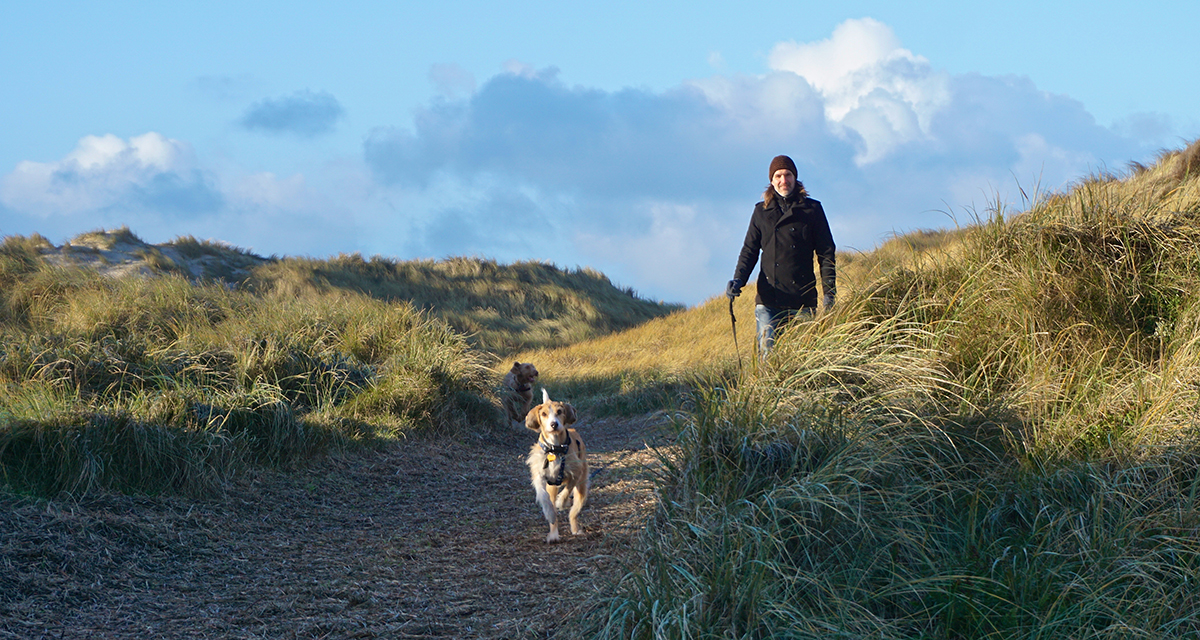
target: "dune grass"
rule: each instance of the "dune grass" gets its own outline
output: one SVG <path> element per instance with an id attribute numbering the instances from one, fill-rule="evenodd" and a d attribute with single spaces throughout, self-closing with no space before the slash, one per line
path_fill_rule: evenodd
<path id="1" fill-rule="evenodd" d="M 45 238 L 8 238 L 0 248 L 0 465 L 10 488 L 46 494 L 107 489 L 204 493 L 247 464 L 289 465 L 317 452 L 498 419 L 490 387 L 513 359 L 535 362 L 554 398 L 574 401 L 590 415 L 667 410 L 677 441 L 661 452 L 657 508 L 619 583 L 604 586 L 581 630 L 589 638 L 1200 638 L 1200 389 L 1200 141 L 1122 176 L 1094 175 L 1062 193 L 1035 195 L 1021 213 L 997 205 L 970 227 L 894 238 L 874 252 L 841 257 L 838 308 L 789 328 L 766 363 L 755 357 L 751 290 L 736 301 L 737 342 L 724 297 L 687 310 L 642 300 L 592 272 L 527 262 L 507 267 L 476 259 L 407 264 L 359 257 L 268 260 L 239 288 L 190 281 L 163 267 L 159 278 L 111 280 L 85 269 L 49 267 L 40 257 Z M 215 248 L 182 241 L 178 249 L 197 255 Z"/>
<path id="2" fill-rule="evenodd" d="M 790 328 L 767 363 L 735 376 L 729 367 L 693 381 L 672 415 L 678 447 L 663 451 L 658 510 L 647 522 L 642 548 L 590 617 L 589 637 L 654 638 L 1131 638 L 1200 637 L 1200 444 L 1200 372 L 1196 346 L 1200 338 L 1200 181 L 1199 142 L 1124 177 L 1093 176 L 1063 193 L 1040 197 L 1023 212 L 1010 214 L 998 206 L 977 224 L 949 233 L 894 239 L 878 252 L 849 259 L 836 312 Z M 697 361 L 707 348 L 678 344 L 657 349 L 682 361 Z"/>
<path id="3" fill-rule="evenodd" d="M 452 433 L 469 422 L 479 428 L 501 423 L 488 367 L 498 360 L 494 351 L 556 345 L 602 335 L 675 310 L 678 306 L 644 300 L 592 270 L 566 270 L 536 261 L 505 266 L 483 259 L 401 262 L 346 254 L 329 259 L 265 258 L 219 243 L 186 236 L 161 245 L 149 245 L 126 227 L 84 233 L 56 248 L 42 236 L 4 238 L 0 257 L 0 481 L 16 489 L 45 495 L 107 490 L 204 494 L 249 464 L 289 465 L 324 452 L 387 441 L 418 432 Z M 153 277 L 106 277 L 102 269 L 131 256 Z"/>
<path id="4" fill-rule="evenodd" d="M 453 431 L 458 426 L 496 421 L 485 358 L 450 327 L 404 303 L 387 303 L 359 294 L 331 291 L 302 295 L 260 294 L 168 275 L 154 278 L 106 278 L 88 269 L 51 267 L 31 257 L 41 245 L 33 239 L 8 239 L 0 249 L 0 275 L 4 295 L 0 303 L 0 465 L 5 483 L 18 490 L 44 494 L 77 494 L 94 490 L 206 493 L 248 464 L 289 465 L 315 454 L 361 444 L 384 442 L 429 428 Z"/>
<path id="5" fill-rule="evenodd" d="M 304 292 L 337 290 L 359 292 L 384 301 L 406 301 L 446 322 L 482 351 L 499 354 L 570 344 L 624 330 L 683 307 L 640 298 L 632 289 L 616 287 L 605 275 L 590 269 L 563 269 L 547 263 L 531 261 L 505 265 L 481 258 L 453 258 L 445 260 L 394 261 L 377 257 L 366 259 L 356 253 L 323 260 L 292 258 L 276 261 L 255 271 L 251 285 L 259 289 L 291 294 Z"/>
<path id="6" fill-rule="evenodd" d="M 552 395 L 572 398 L 587 405 L 595 415 L 635 415 L 672 406 L 684 391 L 706 377 L 719 377 L 737 371 L 739 353 L 744 366 L 751 366 L 753 357 L 753 287 L 748 287 L 749 295 L 744 295 L 735 304 L 737 341 L 735 345 L 728 303 L 724 297 L 710 300 L 694 308 L 653 319 L 626 331 L 563 346 L 522 351 L 496 365 L 496 372 L 511 366 L 511 361 L 533 362 L 541 372 L 537 385 L 548 389 Z"/>

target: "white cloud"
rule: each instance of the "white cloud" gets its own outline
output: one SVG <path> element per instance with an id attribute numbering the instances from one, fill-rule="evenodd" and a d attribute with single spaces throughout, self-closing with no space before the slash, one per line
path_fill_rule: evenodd
<path id="1" fill-rule="evenodd" d="M 275 210 L 279 211 L 302 210 L 311 207 L 314 197 L 320 197 L 308 188 L 304 176 L 297 174 L 281 179 L 270 172 L 262 172 L 243 177 L 230 189 L 231 203 L 237 208 L 256 210 Z"/>
<path id="2" fill-rule="evenodd" d="M 58 242 L 90 229 L 128 226 L 148 241 L 161 242 L 182 235 L 217 238 L 250 250 L 268 253 L 322 255 L 359 249 L 356 207 L 369 203 L 363 182 L 368 178 L 360 164 L 350 172 L 331 163 L 324 173 L 335 178 L 330 184 L 314 186 L 301 174 L 280 177 L 268 172 L 238 173 L 236 169 L 222 177 L 203 167 L 187 143 L 152 132 L 126 139 L 112 135 L 86 136 L 60 160 L 48 162 L 23 161 L 0 180 L 0 219 L 5 233 L 40 233 Z"/>
<path id="3" fill-rule="evenodd" d="M 699 89 L 708 105 L 718 110 L 720 119 L 728 127 L 730 135 L 745 144 L 750 140 L 766 143 L 793 139 L 798 136 L 810 138 L 829 137 L 830 129 L 825 117 L 822 97 L 803 78 L 791 73 L 773 73 L 762 77 L 736 76 L 717 76 L 689 82 L 689 86 Z"/>
<path id="4" fill-rule="evenodd" d="M 1023 184 L 1044 184 L 1060 186 L 1077 177 L 1100 170 L 1097 157 L 1088 150 L 1070 149 L 1049 143 L 1042 133 L 1028 133 L 1016 137 L 1013 143 L 1020 157 L 1011 167 L 1014 177 Z"/>
<path id="5" fill-rule="evenodd" d="M 1055 189 L 1107 162 L 1123 164 L 1151 151 L 1137 141 L 1099 126 L 1079 102 L 1040 91 L 1025 78 L 948 75 L 901 46 L 888 26 L 868 19 L 844 22 L 826 41 L 808 44 L 782 43 L 772 51 L 772 71 L 760 76 L 714 75 L 662 92 L 628 89 L 612 92 L 564 84 L 554 69 L 536 71 L 523 64 L 484 82 L 468 99 L 432 102 L 416 114 L 413 129 L 377 129 L 364 144 L 364 158 L 383 189 L 409 194 L 410 245 L 438 255 L 471 252 L 501 257 L 581 260 L 655 297 L 696 302 L 718 291 L 732 270 L 753 203 L 761 197 L 770 158 L 782 152 L 792 156 L 807 187 L 824 204 L 840 248 L 868 249 L 893 233 L 950 226 L 974 210 L 986 208 L 1020 187 Z M 555 256 L 510 231 L 523 223 L 528 234 L 556 234 Z"/>
<path id="6" fill-rule="evenodd" d="M 769 66 L 774 69 L 791 71 L 805 78 L 819 91 L 828 96 L 837 96 L 853 86 L 855 73 L 869 69 L 893 59 L 922 60 L 901 47 L 891 28 L 870 18 L 845 21 L 837 27 L 829 39 L 813 43 L 797 43 L 793 41 L 775 44 L 769 56 Z"/>
<path id="7" fill-rule="evenodd" d="M 1020 186 L 1056 189 L 1091 171 L 1149 157 L 1162 143 L 1162 127 L 1147 119 L 1116 132 L 1100 126 L 1078 101 L 1040 91 L 1028 78 L 946 74 L 901 46 L 889 28 L 869 19 L 841 24 L 827 41 L 781 44 L 773 50 L 770 70 L 761 75 L 714 75 L 659 92 L 636 89 L 609 91 L 564 83 L 554 68 L 537 70 L 518 62 L 468 92 L 467 78 L 448 66 L 430 78 L 447 83 L 442 94 L 416 111 L 411 127 L 379 127 L 366 137 L 361 158 L 331 160 L 317 170 L 289 175 L 244 171 L 224 163 L 219 175 L 197 160 L 188 144 L 153 133 L 127 139 L 89 136 L 59 161 L 22 163 L 0 180 L 0 205 L 7 231 L 22 216 L 54 222 L 77 233 L 101 225 L 127 224 L 145 238 L 190 234 L 270 253 L 324 255 L 350 250 L 401 258 L 481 255 L 504 261 L 542 258 L 566 266 L 591 266 L 651 297 L 693 303 L 720 293 L 733 268 L 752 208 L 767 183 L 767 164 L 777 153 L 791 154 L 808 189 L 825 206 L 839 248 L 869 249 L 893 232 L 949 226 L 979 202 L 982 209 Z M 1134 136 L 1142 129 L 1155 135 L 1149 143 Z"/>
<path id="8" fill-rule="evenodd" d="M 196 169 L 194 156 L 188 144 L 150 132 L 124 140 L 114 135 L 86 136 L 62 160 L 51 162 L 21 161 L 13 172 L 0 179 L 0 201 L 7 207 L 41 216 L 68 215 L 123 206 L 159 208 L 165 212 L 193 212 L 214 209 L 220 205 L 220 196 L 210 183 L 208 176 Z"/>
<path id="9" fill-rule="evenodd" d="M 660 297 L 669 291 L 671 300 L 697 301 L 713 295 L 712 282 L 703 275 L 732 269 L 732 259 L 723 249 L 722 243 L 713 243 L 714 238 L 740 238 L 744 230 L 744 222 L 733 223 L 730 216 L 701 211 L 696 206 L 659 203 L 646 203 L 642 214 L 650 221 L 647 229 L 605 234 L 596 230 L 578 233 L 574 239 L 580 255 L 591 264 L 613 265 L 606 272 L 614 281 L 644 292 L 650 292 Z"/>
<path id="10" fill-rule="evenodd" d="M 829 39 L 814 43 L 780 43 L 774 47 L 769 57 L 770 66 L 776 70 L 792 72 L 804 78 L 822 95 L 826 115 L 844 136 L 852 132 L 862 141 L 856 160 L 861 166 L 877 162 L 901 145 L 930 137 L 931 123 L 936 114 L 950 99 L 949 85 L 952 80 L 947 73 L 934 71 L 927 60 L 901 47 L 891 28 L 870 18 L 846 21 L 837 27 Z"/>

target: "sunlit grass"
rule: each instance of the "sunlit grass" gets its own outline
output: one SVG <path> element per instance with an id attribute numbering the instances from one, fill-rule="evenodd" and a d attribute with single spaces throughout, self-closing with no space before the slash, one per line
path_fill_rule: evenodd
<path id="1" fill-rule="evenodd" d="M 500 424 L 489 367 L 503 351 L 590 339 L 661 316 L 679 307 L 645 300 L 589 269 L 565 270 L 539 261 L 504 265 L 481 259 L 403 262 L 345 254 L 328 260 L 263 258 L 222 244 L 185 236 L 163 245 L 148 245 L 126 227 L 83 233 L 57 249 L 41 236 L 6 238 L 0 248 L 0 382 L 7 390 L 0 403 L 0 480 L 15 488 L 45 494 L 107 490 L 207 493 L 248 464 L 290 465 L 328 451 L 388 442 L 419 432 L 487 432 L 488 425 Z M 112 266 L 102 252 L 119 251 L 139 257 L 146 277 L 109 277 L 95 266 Z"/>
<path id="2" fill-rule="evenodd" d="M 25 241 L 5 245 L 4 321 L 0 330 L 0 465 L 5 483 L 16 488 L 46 494 L 118 489 L 125 491 L 207 493 L 247 464 L 289 465 L 323 452 L 391 440 L 427 429 L 455 430 L 468 424 L 493 422 L 495 415 L 485 358 L 447 325 L 403 303 L 385 303 L 357 293 L 315 292 L 296 297 L 261 295 L 216 284 L 198 284 L 178 276 L 110 279 L 82 269 L 57 268 L 26 259 Z"/>
<path id="3" fill-rule="evenodd" d="M 479 258 L 455 258 L 439 261 L 393 261 L 377 257 L 368 259 L 354 253 L 325 260 L 291 258 L 277 261 L 256 270 L 250 286 L 284 296 L 331 290 L 359 292 L 384 301 L 405 301 L 442 319 L 481 350 L 501 355 L 525 349 L 554 347 L 606 335 L 666 314 L 682 307 L 640 298 L 633 290 L 616 287 L 605 275 L 590 269 L 565 270 L 544 262 L 521 262 L 505 265 Z"/>
<path id="4" fill-rule="evenodd" d="M 876 253 L 851 256 L 836 312 L 789 328 L 766 364 L 694 378 L 672 413 L 678 446 L 664 450 L 657 511 L 648 522 L 641 553 L 591 618 L 591 637 L 650 638 L 1048 638 L 1194 637 L 1200 635 L 1200 543 L 1200 371 L 1196 355 L 1200 338 L 1200 200 L 1200 142 L 1125 177 L 1095 176 L 1060 194 L 1039 195 L 1019 214 L 999 205 L 971 226 L 949 233 L 893 239 Z M 688 352 L 685 345 L 664 345 L 663 354 Z"/>
<path id="5" fill-rule="evenodd" d="M 1019 213 L 999 203 L 963 228 L 894 238 L 873 252 L 842 256 L 836 310 L 790 326 L 765 362 L 754 350 L 753 287 L 734 303 L 737 337 L 723 296 L 685 311 L 639 299 L 591 271 L 463 259 L 406 265 L 358 257 L 269 261 L 239 288 L 196 283 L 168 273 L 152 279 L 109 280 L 85 270 L 49 267 L 40 259 L 44 238 L 9 238 L 0 248 L 0 461 L 9 487 L 45 494 L 103 490 L 208 492 L 249 463 L 288 466 L 324 451 L 398 439 L 410 433 L 500 423 L 491 390 L 513 360 L 534 361 L 553 397 L 574 402 L 588 415 L 660 412 L 677 438 L 661 451 L 657 506 L 621 580 L 603 587 L 579 633 L 592 638 L 1157 638 L 1200 635 L 1200 392 L 1200 142 L 1123 176 L 1094 175 L 1062 193 L 1034 194 Z M 195 254 L 217 249 L 184 240 L 179 246 Z"/>

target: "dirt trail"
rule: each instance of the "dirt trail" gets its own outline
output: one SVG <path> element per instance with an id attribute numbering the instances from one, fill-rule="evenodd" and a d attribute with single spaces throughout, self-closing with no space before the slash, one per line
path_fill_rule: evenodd
<path id="1" fill-rule="evenodd" d="M 579 428 L 587 443 L 592 467 L 592 495 L 580 518 L 586 532 L 550 546 L 543 542 L 547 527 L 534 501 L 523 461 L 534 436 L 531 432 L 493 433 L 486 439 L 438 443 L 414 440 L 388 451 L 329 458 L 298 472 L 255 471 L 219 497 L 208 500 L 104 496 L 73 502 L 40 502 L 0 494 L 0 638 L 549 638 L 569 635 L 561 624 L 572 612 L 572 589 L 594 593 L 603 578 L 620 570 L 620 560 L 652 506 L 648 469 L 656 458 L 644 445 L 656 430 L 651 418 L 580 421 Z"/>

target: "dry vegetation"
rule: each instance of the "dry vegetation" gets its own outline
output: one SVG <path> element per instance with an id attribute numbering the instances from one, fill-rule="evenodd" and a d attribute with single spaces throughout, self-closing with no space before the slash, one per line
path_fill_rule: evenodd
<path id="1" fill-rule="evenodd" d="M 630 545 L 649 498 L 642 464 L 649 460 L 643 441 L 656 431 L 643 421 L 587 421 L 596 472 L 587 536 L 548 551 L 522 463 L 529 434 L 505 431 L 493 394 L 490 343 L 526 347 L 594 335 L 674 310 L 615 287 L 599 274 L 528 262 L 504 267 L 482 259 L 404 264 L 345 255 L 328 261 L 262 258 L 223 245 L 186 238 L 149 246 L 127 229 L 86 233 L 57 248 L 40 236 L 6 238 L 0 251 L 0 446 L 0 637 L 517 637 L 546 635 L 569 610 L 539 606 L 566 583 L 585 590 L 615 564 L 610 551 Z M 525 301 L 524 315 L 509 307 Z"/>
<path id="2" fill-rule="evenodd" d="M 483 351 L 502 354 L 521 349 L 571 344 L 635 326 L 681 307 L 642 299 L 631 289 L 617 288 L 605 275 L 590 269 L 565 270 L 543 262 L 520 262 L 504 266 L 490 260 L 470 258 L 401 262 L 376 257 L 368 260 L 356 254 L 338 256 L 329 260 L 283 259 L 256 271 L 250 286 L 300 296 L 333 290 L 361 293 L 378 300 L 406 302 L 443 320 Z"/>
<path id="3" fill-rule="evenodd" d="M 1195 173 L 1200 142 L 1125 177 L 1093 176 L 1064 193 L 1038 197 L 1025 212 L 1011 214 L 998 207 L 977 225 L 947 234 L 900 238 L 850 262 L 838 312 L 792 329 L 766 366 L 738 379 L 717 378 L 700 388 L 680 420 L 679 450 L 660 485 L 660 501 L 640 554 L 592 628 L 603 637 L 978 638 L 1159 638 L 1200 636 L 1200 598 L 1190 586 L 1200 579 L 1200 350 L 1200 182 Z"/>
<path id="4" fill-rule="evenodd" d="M 578 628 L 571 620 L 620 565 L 619 558 L 636 540 L 652 499 L 643 465 L 654 462 L 636 435 L 652 431 L 623 421 L 588 421 L 587 428 L 594 470 L 592 499 L 581 517 L 586 533 L 550 547 L 544 543 L 545 526 L 520 467 L 529 440 L 517 432 L 446 443 L 422 438 L 385 450 L 324 458 L 289 473 L 260 468 L 237 477 L 218 498 L 94 494 L 75 500 L 36 500 L 0 494 L 0 638 L 520 638 L 571 637 Z M 564 598 L 565 591 L 581 594 L 583 599 Z"/>
<path id="5" fill-rule="evenodd" d="M 640 301 L 595 274 L 522 263 L 509 270 L 482 260 L 406 266 L 352 256 L 326 261 L 268 260 L 237 288 L 197 284 L 178 275 L 146 281 L 109 281 L 79 270 L 45 267 L 43 239 L 9 238 L 0 265 L 4 299 L 0 464 L 17 491 L 74 491 L 74 499 L 5 496 L 3 579 L 4 631 L 16 637 L 132 636 L 143 628 L 198 637 L 334 637 L 907 638 L 1200 637 L 1200 417 L 1200 142 L 1119 176 L 1096 175 L 1059 194 L 1035 194 L 1021 213 L 998 206 L 967 228 L 897 237 L 871 253 L 842 257 L 837 310 L 788 330 L 766 364 L 754 357 L 751 294 L 737 300 L 738 346 L 732 340 L 728 303 L 721 297 L 687 311 Z M 489 388 L 513 359 L 535 361 L 554 396 L 578 403 L 597 462 L 595 501 L 583 514 L 597 526 L 582 539 L 546 549 L 520 461 L 529 436 L 504 431 Z M 151 490 L 156 465 L 182 456 L 239 461 L 201 484 L 227 492 L 195 499 L 174 480 Z M 82 471 L 40 480 L 28 461 L 61 456 Z M 505 337 L 516 301 L 546 311 L 527 318 L 524 344 Z M 570 586 L 587 597 L 548 612 L 541 596 Z M 149 456 L 123 442 L 165 442 Z M 164 477 L 190 477 L 199 472 L 183 463 Z M 52 624 L 68 610 L 80 626 Z M 663 444 L 657 457 L 641 444 L 648 438 Z M 581 311 L 568 326 L 560 315 L 571 306 Z M 572 297 L 595 286 L 588 307 Z M 359 447 L 349 456 L 309 456 Z"/>

